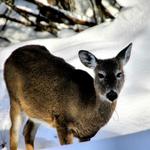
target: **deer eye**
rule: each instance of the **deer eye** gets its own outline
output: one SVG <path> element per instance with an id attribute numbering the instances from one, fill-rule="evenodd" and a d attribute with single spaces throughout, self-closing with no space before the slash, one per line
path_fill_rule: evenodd
<path id="1" fill-rule="evenodd" d="M 98 72 L 98 76 L 100 79 L 104 79 L 105 76 L 103 75 L 105 74 L 99 73 Z"/>
<path id="2" fill-rule="evenodd" d="M 124 75 L 122 74 L 124 73 L 121 72 L 117 73 L 116 77 L 119 78 L 120 78 Z"/>

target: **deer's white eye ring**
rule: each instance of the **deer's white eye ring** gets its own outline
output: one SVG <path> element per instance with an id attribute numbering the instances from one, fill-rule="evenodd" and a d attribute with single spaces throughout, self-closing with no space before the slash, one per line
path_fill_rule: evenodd
<path id="1" fill-rule="evenodd" d="M 104 79 L 105 77 L 105 75 L 101 73 L 98 73 L 98 77 L 101 79 Z"/>
<path id="2" fill-rule="evenodd" d="M 121 72 L 117 73 L 116 76 L 117 78 L 121 78 L 123 75 L 123 73 Z"/>

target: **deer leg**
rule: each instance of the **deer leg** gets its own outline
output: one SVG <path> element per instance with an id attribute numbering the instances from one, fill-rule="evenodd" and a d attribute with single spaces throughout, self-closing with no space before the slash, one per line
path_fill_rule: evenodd
<path id="1" fill-rule="evenodd" d="M 35 136 L 39 126 L 39 124 L 36 124 L 30 120 L 28 120 L 25 125 L 23 132 L 23 134 L 25 138 L 25 140 L 26 150 L 34 150 L 34 142 Z"/>
<path id="2" fill-rule="evenodd" d="M 73 133 L 70 131 L 69 131 L 67 127 L 57 126 L 59 127 L 56 127 L 57 132 L 59 139 L 61 145 L 68 144 L 72 144 L 73 142 Z"/>
<path id="3" fill-rule="evenodd" d="M 17 150 L 19 137 L 19 131 L 21 126 L 22 120 L 20 107 L 17 101 L 13 99 L 11 99 L 10 104 L 10 118 L 11 122 L 10 135 L 10 150 Z"/>

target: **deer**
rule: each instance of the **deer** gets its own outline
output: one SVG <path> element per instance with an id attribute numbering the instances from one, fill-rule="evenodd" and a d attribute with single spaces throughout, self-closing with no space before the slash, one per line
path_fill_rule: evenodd
<path id="1" fill-rule="evenodd" d="M 4 77 L 10 100 L 10 118 L 11 122 L 10 133 L 10 150 L 17 150 L 19 138 L 19 131 L 22 124 L 22 113 L 24 113 L 28 118 L 23 130 L 23 134 L 25 139 L 26 150 L 34 150 L 34 141 L 39 125 L 45 123 L 52 127 L 56 128 L 60 144 L 62 145 L 67 144 L 72 144 L 74 137 L 78 138 L 80 143 L 81 142 L 89 141 L 102 127 L 108 123 L 116 107 L 118 96 L 123 86 L 125 79 L 124 68 L 130 57 L 132 47 L 132 43 L 131 43 L 118 53 L 115 57 L 106 59 L 99 59 L 92 53 L 86 50 L 80 50 L 78 54 L 82 64 L 94 70 L 94 78 L 85 71 L 83 70 L 77 69 L 65 61 L 65 60 L 50 53 L 46 47 L 39 45 L 27 45 L 16 49 L 7 59 L 4 66 Z"/>

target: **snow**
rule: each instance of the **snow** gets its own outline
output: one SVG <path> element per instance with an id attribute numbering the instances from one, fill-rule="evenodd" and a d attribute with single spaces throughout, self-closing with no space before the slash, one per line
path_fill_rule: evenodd
<path id="1" fill-rule="evenodd" d="M 36 5 L 33 4 L 26 1 L 20 0 L 16 0 L 15 3 L 15 5 L 19 8 L 26 10 L 28 10 L 28 11 L 38 15 L 39 12 Z"/>
<path id="2" fill-rule="evenodd" d="M 1 119 L 0 130 L 6 134 L 6 138 L 8 139 L 8 134 L 10 125 L 9 114 L 9 100 L 6 88 L 3 79 L 3 69 L 4 63 L 13 50 L 21 46 L 28 44 L 37 44 L 44 45 L 55 55 L 63 57 L 67 62 L 72 64 L 77 68 L 83 69 L 87 71 L 92 75 L 92 70 L 88 69 L 81 64 L 77 55 L 79 50 L 83 49 L 89 50 L 93 53 L 99 58 L 106 58 L 115 56 L 120 50 L 126 46 L 132 41 L 133 43 L 133 47 L 131 57 L 128 63 L 125 67 L 126 75 L 126 81 L 123 89 L 119 98 L 116 110 L 113 116 L 107 125 L 100 130 L 91 142 L 80 144 L 75 140 L 76 144 L 57 148 L 59 145 L 58 138 L 55 129 L 49 129 L 43 126 L 40 127 L 37 134 L 35 142 L 36 148 L 34 149 L 43 149 L 45 150 L 51 148 L 55 150 L 58 149 L 76 149 L 80 147 L 87 150 L 92 149 L 97 149 L 101 146 L 105 145 L 103 149 L 105 148 L 109 150 L 112 145 L 116 142 L 121 146 L 117 149 L 127 148 L 128 142 L 133 143 L 129 142 L 134 139 L 136 144 L 133 144 L 133 150 L 135 145 L 139 145 L 140 143 L 141 140 L 147 144 L 147 140 L 150 133 L 144 130 L 150 129 L 150 64 L 150 42 L 150 28 L 149 30 L 150 21 L 148 20 L 150 13 L 150 8 L 149 1 L 143 0 L 141 5 L 141 0 L 138 3 L 138 0 L 132 1 L 128 0 L 126 5 L 131 7 L 126 8 L 118 15 L 117 19 L 110 23 L 107 23 L 96 26 L 76 35 L 60 39 L 42 39 L 29 41 L 16 44 L 9 47 L 4 48 L 0 50 L 0 90 L 1 88 L 0 97 L 0 121 Z M 22 134 L 20 134 L 19 150 L 24 149 L 24 143 Z M 121 136 L 124 135 L 130 134 L 132 133 L 137 133 L 132 136 Z M 136 132 L 144 131 L 146 132 L 139 134 Z M 137 150 L 141 150 L 140 146 L 137 146 Z M 109 140 L 112 137 L 117 137 Z M 146 150 L 146 146 L 143 148 Z M 137 137 L 140 136 L 141 138 Z"/>
<path id="3" fill-rule="evenodd" d="M 89 143 L 76 144 L 68 146 L 68 145 L 66 146 L 53 148 L 50 150 L 60 150 L 58 149 L 67 150 L 73 150 L 75 148 L 79 150 L 84 150 L 82 149 L 89 150 L 101 150 L 99 149 L 108 150 L 132 150 L 134 149 L 138 150 L 142 150 L 144 146 L 144 150 L 149 150 L 150 145 L 149 140 L 150 135 L 150 131 L 149 130 L 147 131 L 141 132 L 133 134 L 123 136 L 114 138 L 112 139 L 103 140 L 99 141 L 93 141 Z M 146 140 L 145 137 L 148 137 Z"/>
<path id="4" fill-rule="evenodd" d="M 127 0 L 117 0 L 117 1 L 121 6 L 128 7 L 133 6 L 137 4 L 139 4 L 144 2 L 146 1 L 140 0 L 131 0 L 133 1 Z"/>

